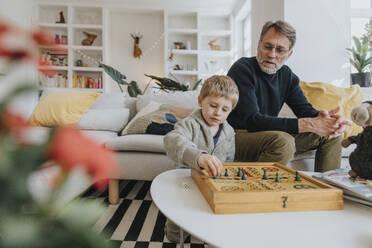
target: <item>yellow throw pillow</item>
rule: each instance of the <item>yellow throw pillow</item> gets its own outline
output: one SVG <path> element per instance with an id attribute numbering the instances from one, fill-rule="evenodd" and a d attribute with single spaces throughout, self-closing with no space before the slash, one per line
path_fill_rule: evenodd
<path id="1" fill-rule="evenodd" d="M 81 117 L 96 100 L 100 93 L 92 92 L 84 92 L 62 91 L 57 91 L 49 94 L 41 98 L 31 116 L 29 121 L 30 125 L 35 126 L 73 126 L 79 121 Z"/>
<path id="2" fill-rule="evenodd" d="M 351 120 L 350 114 L 353 108 L 363 102 L 363 96 L 359 85 L 353 85 L 347 88 L 338 87 L 327 83 L 315 82 L 305 82 L 301 81 L 300 86 L 309 102 L 313 105 L 313 107 L 319 110 L 331 110 L 339 106 L 340 106 L 340 110 L 339 114 L 350 120 Z M 355 135 L 362 131 L 362 128 L 353 123 L 348 129 L 344 136 L 346 137 L 350 136 Z"/>

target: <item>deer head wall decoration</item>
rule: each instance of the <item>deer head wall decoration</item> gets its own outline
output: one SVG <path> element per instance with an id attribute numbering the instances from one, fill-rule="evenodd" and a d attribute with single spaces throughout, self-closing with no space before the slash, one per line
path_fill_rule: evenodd
<path id="1" fill-rule="evenodd" d="M 134 45 L 133 56 L 136 58 L 140 58 L 140 57 L 142 54 L 142 52 L 140 48 L 139 49 L 139 45 L 140 39 L 144 36 L 139 34 L 133 33 L 130 34 L 134 41 Z"/>

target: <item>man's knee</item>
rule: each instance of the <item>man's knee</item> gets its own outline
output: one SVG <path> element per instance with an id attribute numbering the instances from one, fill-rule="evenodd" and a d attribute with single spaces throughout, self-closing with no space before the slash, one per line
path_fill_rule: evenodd
<path id="1" fill-rule="evenodd" d="M 289 134 L 284 132 L 278 131 L 270 131 L 266 133 L 265 147 L 264 145 L 262 152 L 259 157 L 258 161 L 267 162 L 278 162 L 285 165 L 292 159 L 295 152 L 295 142 L 293 137 Z"/>
<path id="2" fill-rule="evenodd" d="M 343 135 L 339 135 L 341 136 L 338 136 L 329 140 L 330 143 L 335 144 L 341 144 L 341 143 L 343 139 Z"/>
<path id="3" fill-rule="evenodd" d="M 296 150 L 295 144 L 295 140 L 293 136 L 285 132 L 277 131 L 269 131 L 269 135 L 270 139 L 268 143 L 267 143 L 273 150 L 278 151 L 284 151 L 288 153 L 294 154 Z"/>
<path id="4" fill-rule="evenodd" d="M 289 134 L 284 132 L 278 131 L 265 131 L 250 133 L 244 130 L 244 131 L 237 130 L 236 135 L 236 148 L 235 161 L 247 161 L 276 162 L 287 163 L 293 156 L 295 152 L 295 142 L 293 137 Z"/>

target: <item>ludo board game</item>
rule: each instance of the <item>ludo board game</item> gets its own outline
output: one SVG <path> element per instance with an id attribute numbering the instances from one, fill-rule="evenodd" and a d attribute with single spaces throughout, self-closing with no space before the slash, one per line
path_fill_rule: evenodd
<path id="1" fill-rule="evenodd" d="M 309 211 L 318 210 L 338 210 L 343 209 L 343 195 L 342 190 L 338 189 L 278 163 L 260 162 L 248 163 L 223 163 L 224 167 L 221 175 L 214 177 L 209 176 L 207 172 L 203 170 L 191 169 L 191 175 L 204 197 L 208 202 L 214 213 L 219 214 L 265 212 Z"/>

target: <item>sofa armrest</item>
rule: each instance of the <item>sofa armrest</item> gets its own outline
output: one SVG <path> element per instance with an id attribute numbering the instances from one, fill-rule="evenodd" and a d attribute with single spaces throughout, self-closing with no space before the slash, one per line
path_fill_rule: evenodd
<path id="1" fill-rule="evenodd" d="M 297 118 L 296 116 L 290 108 L 285 102 L 284 104 L 278 115 L 278 117 L 285 118 Z"/>

